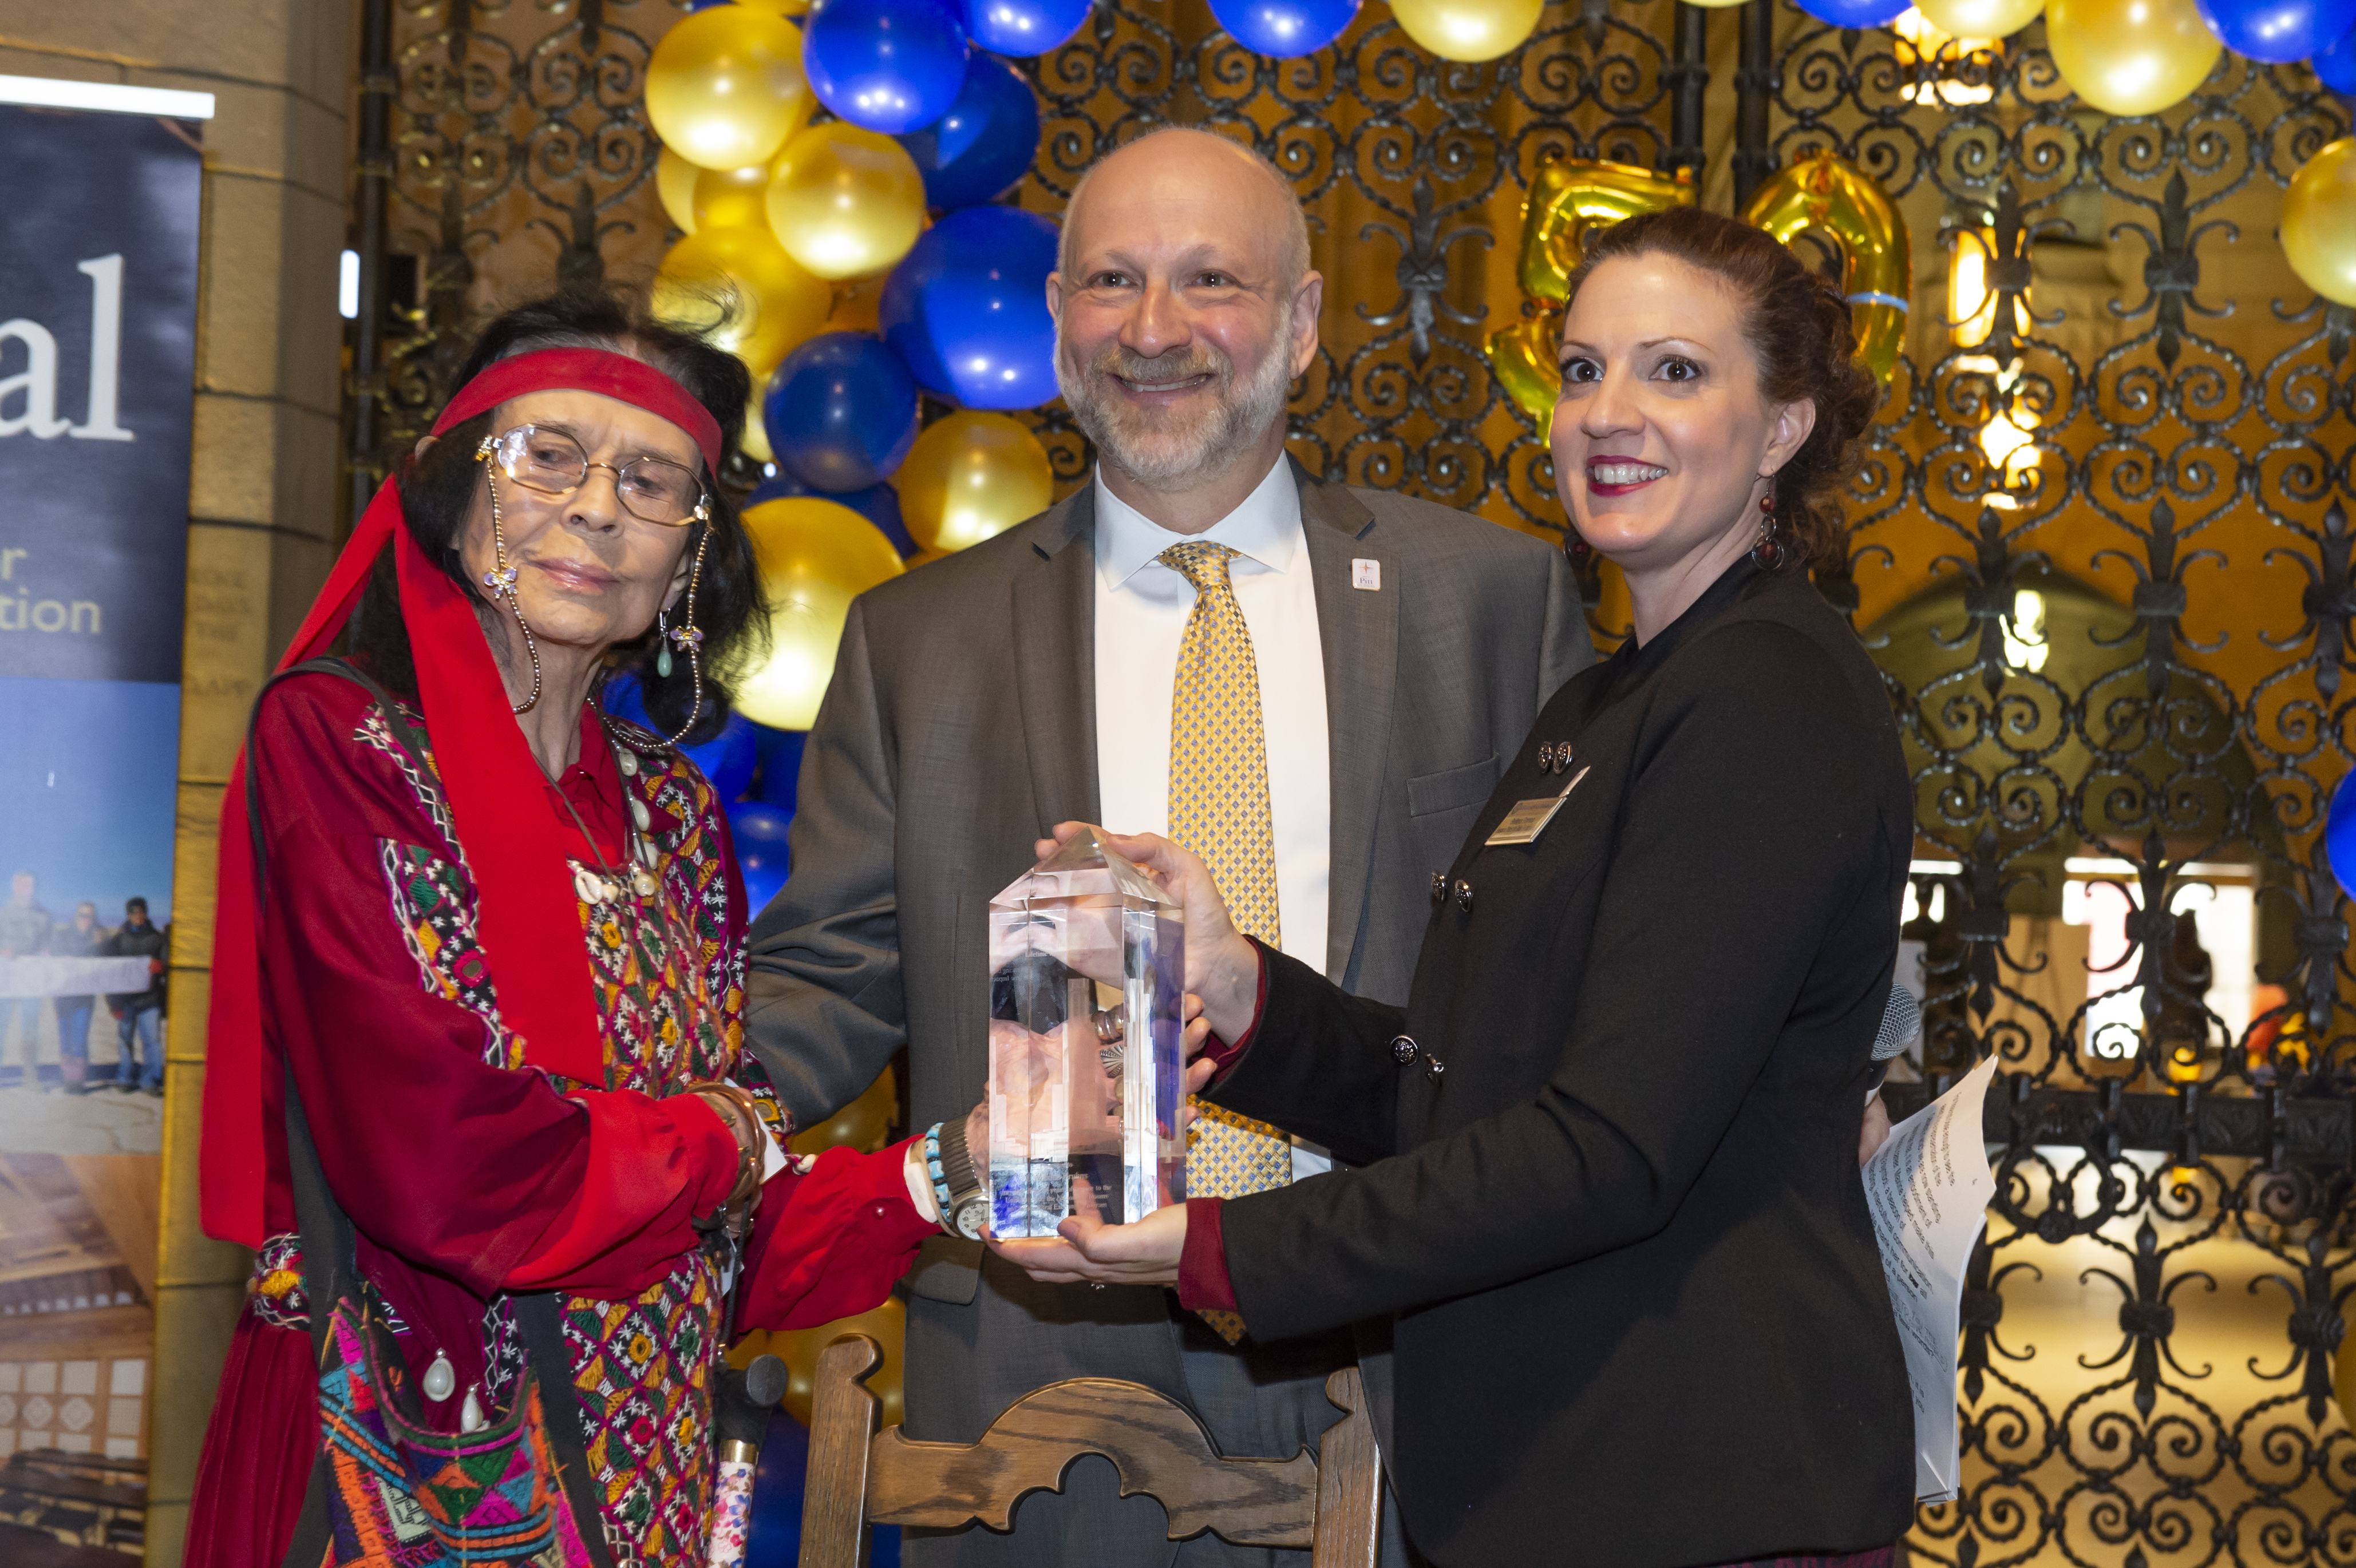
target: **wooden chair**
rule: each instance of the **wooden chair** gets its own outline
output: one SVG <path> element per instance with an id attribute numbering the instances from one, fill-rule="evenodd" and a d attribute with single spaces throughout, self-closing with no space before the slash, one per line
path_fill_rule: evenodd
<path id="1" fill-rule="evenodd" d="M 1374 1568 L 1379 1518 L 1379 1459 L 1357 1368 L 1339 1370 L 1327 1379 L 1326 1396 L 1344 1415 L 1323 1434 L 1317 1456 L 1304 1449 L 1290 1459 L 1223 1458 L 1192 1411 L 1143 1384 L 1103 1379 L 1070 1379 L 1033 1391 L 1002 1412 L 978 1443 L 969 1445 L 911 1441 L 896 1426 L 876 1433 L 877 1398 L 861 1384 L 881 1360 L 875 1340 L 854 1334 L 836 1340 L 822 1350 L 816 1371 L 809 1466 L 801 1529 L 800 1568 L 859 1568 L 870 1523 L 954 1529 L 972 1521 L 1008 1531 L 1019 1499 L 1037 1489 L 1060 1490 L 1069 1465 L 1084 1454 L 1102 1455 L 1118 1468 L 1122 1496 L 1148 1495 L 1163 1505 L 1173 1541 L 1211 1531 L 1234 1544 L 1311 1550 L 1312 1568 Z"/>

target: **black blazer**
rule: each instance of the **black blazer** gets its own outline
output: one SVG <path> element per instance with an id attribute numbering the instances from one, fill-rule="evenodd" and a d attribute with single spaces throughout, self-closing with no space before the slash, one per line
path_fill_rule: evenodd
<path id="1" fill-rule="evenodd" d="M 1240 1312 L 1255 1337 L 1273 1339 L 1397 1313 L 1395 1485 L 1411 1539 L 1442 1565 L 1537 1562 L 1673 1568 L 1888 1544 L 1910 1523 L 1913 1473 L 1911 1396 L 1856 1158 L 1871 1050 L 1892 971 L 1912 829 L 1910 789 L 1884 686 L 1853 635 L 1802 575 L 1762 573 L 1746 558 L 1655 639 L 1576 677 L 1549 702 L 1447 874 L 1404 1010 L 1349 997 L 1307 967 L 1274 955 L 1254 1042 L 1208 1097 L 1316 1140 L 1362 1167 L 1225 1204 L 1222 1232 Z M 1534 846 L 1486 848 L 1483 842 L 1515 801 L 1556 793 L 1586 772 Z M 1541 773 L 1538 749 L 1569 742 L 1569 772 Z M 1401 1066 L 1392 1041 L 1404 1031 L 1419 1050 Z"/>

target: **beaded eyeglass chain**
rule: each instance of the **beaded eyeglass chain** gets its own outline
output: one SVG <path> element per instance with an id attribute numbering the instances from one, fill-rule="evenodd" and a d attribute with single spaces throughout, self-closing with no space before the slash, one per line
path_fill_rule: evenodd
<path id="1" fill-rule="evenodd" d="M 692 521 L 701 527 L 685 596 L 686 608 L 680 627 L 669 627 L 666 611 L 658 611 L 658 675 L 667 679 L 673 668 L 671 650 L 674 645 L 689 658 L 693 683 L 689 716 L 678 731 L 668 738 L 668 744 L 678 746 L 701 716 L 702 698 L 700 652 L 704 632 L 695 624 L 696 601 L 702 566 L 711 534 L 708 505 L 699 502 Z M 491 501 L 495 565 L 480 580 L 494 600 L 504 601 L 523 635 L 533 674 L 530 696 L 511 709 L 519 716 L 533 709 L 542 695 L 543 677 L 534 635 L 522 612 L 516 589 L 519 573 L 506 560 L 502 515 L 497 484 L 490 477 L 490 465 L 497 444 L 497 437 L 486 434 L 475 456 L 486 465 L 486 479 Z"/>

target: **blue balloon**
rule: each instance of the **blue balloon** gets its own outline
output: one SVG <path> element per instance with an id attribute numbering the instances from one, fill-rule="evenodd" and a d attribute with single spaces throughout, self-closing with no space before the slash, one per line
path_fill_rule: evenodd
<path id="1" fill-rule="evenodd" d="M 2356 0 L 2196 0 L 2198 11 L 2210 28 L 2230 49 L 2255 61 L 2278 64 L 2307 59 L 2320 49 L 2342 40 L 2356 24 Z"/>
<path id="2" fill-rule="evenodd" d="M 938 121 L 955 101 L 966 77 L 967 43 L 960 6 L 952 0 L 814 0 L 805 22 L 803 61 L 808 80 L 819 101 L 839 117 L 858 126 L 895 135 Z"/>
<path id="3" fill-rule="evenodd" d="M 1038 105 L 1029 81 L 1012 63 L 978 50 L 971 55 L 963 87 L 948 112 L 934 125 L 898 138 L 923 175 L 927 205 L 950 209 L 989 203 L 1023 177 L 1031 166 L 1040 139 Z"/>
<path id="4" fill-rule="evenodd" d="M 708 741 L 679 748 L 701 770 L 723 804 L 741 796 L 752 781 L 758 756 L 755 741 L 756 725 L 741 714 L 731 712 L 720 734 Z M 607 712 L 660 735 L 669 732 L 648 715 L 636 672 L 623 672 L 607 681 L 600 699 Z"/>
<path id="5" fill-rule="evenodd" d="M 954 211 L 922 236 L 885 283 L 877 315 L 886 341 L 901 354 L 923 387 L 967 408 L 988 410 L 1029 409 L 1057 396 L 1054 369 L 1054 325 L 1044 304 L 1044 280 L 1055 266 L 1056 229 L 1047 219 L 1017 208 L 988 205 Z"/>
<path id="6" fill-rule="evenodd" d="M 2342 94 L 2356 95 L 2356 30 L 2351 30 L 2316 52 L 2309 62 L 2324 86 Z"/>
<path id="7" fill-rule="evenodd" d="M 789 865 L 787 837 L 793 813 L 758 801 L 739 803 L 729 808 L 728 816 L 748 917 L 756 916 L 776 895 L 787 879 Z"/>
<path id="8" fill-rule="evenodd" d="M 780 1409 L 771 1419 L 759 1451 L 750 1502 L 745 1568 L 794 1568 L 798 1563 L 809 1451 L 809 1432 L 787 1412 Z M 894 1525 L 869 1526 L 869 1568 L 900 1568 L 902 1528 Z"/>
<path id="9" fill-rule="evenodd" d="M 763 422 L 779 466 L 826 496 L 861 490 L 882 483 L 904 461 L 917 433 L 920 394 L 902 357 L 882 340 L 865 333 L 832 332 L 808 340 L 787 356 L 771 378 L 763 403 Z"/>
<path id="10" fill-rule="evenodd" d="M 979 48 L 1005 55 L 1032 56 L 1050 51 L 1069 41 L 1087 20 L 1092 11 L 1092 0 L 965 0 L 964 14 L 969 36 Z"/>
<path id="11" fill-rule="evenodd" d="M 818 491 L 781 468 L 776 476 L 764 481 L 746 499 L 747 507 L 771 499 L 814 495 L 856 510 L 890 539 L 904 559 L 916 555 L 919 548 L 906 530 L 895 488 L 886 483 L 856 491 L 832 494 Z"/>
<path id="12" fill-rule="evenodd" d="M 1358 0 L 1211 0 L 1212 15 L 1237 43 L 1256 53 L 1281 59 L 1308 55 L 1333 44 L 1355 19 L 1359 8 Z"/>
<path id="13" fill-rule="evenodd" d="M 1844 29 L 1861 29 L 1885 26 L 1906 12 L 1913 0 L 1797 0 L 1801 9 L 1816 19 Z"/>
<path id="14" fill-rule="evenodd" d="M 758 799 L 789 814 L 797 808 L 798 774 L 809 731 L 783 730 L 756 725 L 756 743 L 761 760 Z"/>

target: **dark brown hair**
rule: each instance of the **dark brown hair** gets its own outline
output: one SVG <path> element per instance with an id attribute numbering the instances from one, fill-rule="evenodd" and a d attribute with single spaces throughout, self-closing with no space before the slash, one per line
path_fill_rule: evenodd
<path id="1" fill-rule="evenodd" d="M 1881 389 L 1871 373 L 1857 362 L 1849 307 L 1836 287 L 1774 239 L 1745 222 L 1695 208 L 1677 208 L 1625 219 L 1590 240 L 1569 285 L 1572 296 L 1601 261 L 1665 253 L 1719 278 L 1743 304 L 1744 335 L 1758 361 L 1761 393 L 1772 405 L 1813 400 L 1816 418 L 1810 435 L 1774 476 L 1775 522 L 1789 559 L 1810 571 L 1846 564 L 1847 537 L 1837 493 L 1855 465 L 1858 442 L 1878 408 Z"/>

